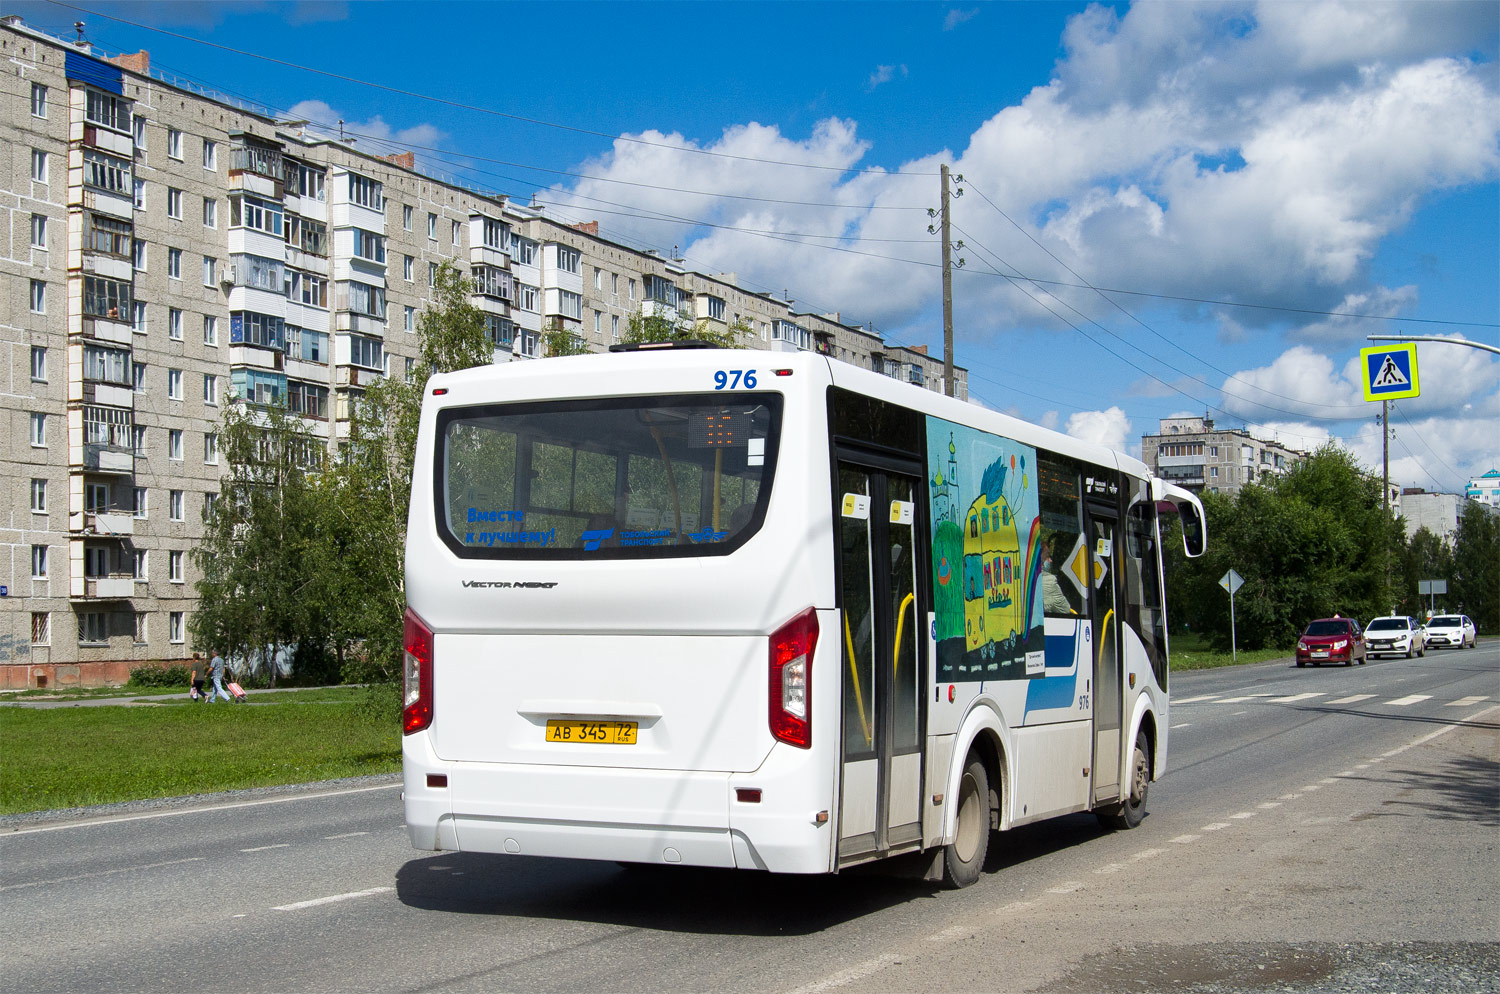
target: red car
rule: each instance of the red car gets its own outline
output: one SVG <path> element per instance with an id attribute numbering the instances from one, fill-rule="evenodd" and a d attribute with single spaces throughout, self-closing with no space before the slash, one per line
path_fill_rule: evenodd
<path id="1" fill-rule="evenodd" d="M 1296 666 L 1301 667 L 1310 662 L 1316 666 L 1326 662 L 1339 662 L 1346 666 L 1352 665 L 1355 661 L 1362 665 L 1367 661 L 1367 650 L 1363 633 L 1357 621 L 1350 618 L 1335 617 L 1311 622 L 1297 643 L 1296 654 Z"/>

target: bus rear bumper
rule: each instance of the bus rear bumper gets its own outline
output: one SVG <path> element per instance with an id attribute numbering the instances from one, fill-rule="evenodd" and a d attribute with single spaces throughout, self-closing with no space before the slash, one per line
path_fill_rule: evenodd
<path id="1" fill-rule="evenodd" d="M 777 804 L 740 802 L 737 786 L 753 780 L 766 800 L 789 796 L 765 767 L 757 774 L 504 764 L 452 763 L 437 759 L 417 734 L 405 744 L 405 815 L 409 838 L 415 848 L 725 868 L 751 868 L 794 873 L 828 872 L 831 868 L 826 842 L 832 826 L 815 823 L 807 803 L 790 810 Z M 429 781 L 444 777 L 436 787 Z"/>

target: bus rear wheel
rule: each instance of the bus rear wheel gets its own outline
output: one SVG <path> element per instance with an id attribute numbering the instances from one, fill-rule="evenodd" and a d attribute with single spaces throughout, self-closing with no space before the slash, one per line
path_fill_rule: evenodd
<path id="1" fill-rule="evenodd" d="M 954 842 L 944 847 L 943 859 L 945 884 L 954 889 L 966 887 L 978 880 L 986 857 L 990 833 L 989 789 L 985 766 L 972 752 L 968 757 L 960 783 L 957 801 L 958 806 Z"/>
<path id="2" fill-rule="evenodd" d="M 1149 790 L 1150 774 L 1149 745 L 1145 732 L 1141 729 L 1136 737 L 1130 770 L 1129 794 L 1121 803 L 1097 810 L 1098 820 L 1107 828 L 1124 830 L 1136 828 L 1143 819 Z"/>

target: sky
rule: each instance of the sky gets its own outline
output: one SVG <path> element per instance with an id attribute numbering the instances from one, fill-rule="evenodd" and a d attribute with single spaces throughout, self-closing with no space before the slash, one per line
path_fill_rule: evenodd
<path id="1" fill-rule="evenodd" d="M 106 53 L 150 50 L 153 67 L 182 80 L 344 133 L 374 152 L 414 150 L 420 168 L 531 204 L 564 221 L 599 220 L 602 236 L 680 257 L 702 273 L 735 272 L 742 287 L 793 297 L 796 309 L 838 313 L 896 343 L 942 350 L 940 246 L 928 212 L 940 203 L 940 165 L 962 177 L 951 214 L 962 267 L 953 277 L 956 362 L 968 369 L 971 401 L 1136 454 L 1163 417 L 1197 415 L 1305 450 L 1338 443 L 1377 473 L 1381 464 L 1380 405 L 1363 401 L 1358 354 L 1370 335 L 1436 336 L 1500 345 L 1500 4 L 1489 2 L 958 3 L 754 3 L 58 2 L 26 0 L 0 5 L 43 31 L 72 37 L 74 21 Z M 1392 483 L 1452 493 L 1500 462 L 1500 356 L 1470 346 L 1418 344 L 1421 396 L 1391 405 Z"/>

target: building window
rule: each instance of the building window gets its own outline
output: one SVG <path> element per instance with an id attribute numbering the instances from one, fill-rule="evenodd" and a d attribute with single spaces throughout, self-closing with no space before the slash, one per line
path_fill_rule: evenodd
<path id="1" fill-rule="evenodd" d="M 132 324 L 134 331 L 139 334 L 146 334 L 148 331 L 148 318 L 147 305 L 141 301 L 136 301 L 134 304 L 134 312 Z"/>
<path id="2" fill-rule="evenodd" d="M 429 262 L 429 278 L 428 282 L 430 287 L 435 287 L 438 267 L 437 263 L 433 262 Z"/>
<path id="3" fill-rule="evenodd" d="M 136 210 L 146 210 L 145 185 L 145 180 L 135 179 L 133 185 L 133 205 Z"/>
<path id="4" fill-rule="evenodd" d="M 203 256 L 203 285 L 213 287 L 216 283 L 216 271 L 217 261 L 215 258 Z"/>
<path id="5" fill-rule="evenodd" d="M 47 382 L 47 348 L 40 346 L 31 346 L 30 371 L 30 379 L 36 382 Z"/>
<path id="6" fill-rule="evenodd" d="M 169 187 L 167 193 L 167 216 L 173 219 L 182 220 L 182 215 L 183 190 Z"/>
<path id="7" fill-rule="evenodd" d="M 108 640 L 107 614 L 101 612 L 83 612 L 78 614 L 79 624 L 78 640 L 80 644 L 105 644 Z"/>
<path id="8" fill-rule="evenodd" d="M 386 315 L 387 298 L 384 287 L 355 281 L 338 283 L 338 308 L 360 314 L 383 320 Z"/>
<path id="9" fill-rule="evenodd" d="M 217 228 L 217 199 L 205 197 L 203 201 L 203 222 L 205 227 L 210 228 Z"/>
<path id="10" fill-rule="evenodd" d="M 169 520 L 181 522 L 185 520 L 184 509 L 184 490 L 169 490 Z"/>
<path id="11" fill-rule="evenodd" d="M 611 295 L 618 298 L 618 289 L 619 273 L 611 273 Z"/>
<path id="12" fill-rule="evenodd" d="M 411 332 L 415 331 L 414 320 L 415 308 L 411 306 L 404 306 L 404 331 Z"/>
<path id="13" fill-rule="evenodd" d="M 203 341 L 205 345 L 216 347 L 218 343 L 217 340 L 217 321 L 216 316 L 209 315 L 205 315 L 203 319 Z"/>
<path id="14" fill-rule="evenodd" d="M 144 272 L 147 268 L 147 242 L 141 239 L 132 239 L 132 262 L 133 268 L 137 271 Z"/>
<path id="15" fill-rule="evenodd" d="M 461 240 L 460 222 L 454 219 L 451 223 L 451 240 L 454 247 L 459 247 Z"/>
<path id="16" fill-rule="evenodd" d="M 142 393 L 146 391 L 146 372 L 147 368 L 146 364 L 137 362 L 132 362 L 132 387 L 135 392 Z"/>
<path id="17" fill-rule="evenodd" d="M 405 357 L 404 362 L 404 374 L 405 382 L 409 383 L 413 381 L 415 373 L 415 359 L 411 357 Z"/>
<path id="18" fill-rule="evenodd" d="M 628 299 L 633 302 L 636 298 L 635 292 L 636 282 L 633 278 L 628 280 Z"/>
<path id="19" fill-rule="evenodd" d="M 185 613 L 179 611 L 169 612 L 169 641 L 174 644 L 180 644 L 184 642 L 185 623 L 184 625 Z"/>
<path id="20" fill-rule="evenodd" d="M 203 402 L 207 405 L 212 405 L 217 406 L 218 402 L 218 390 L 217 377 L 212 374 L 203 374 Z"/>
<path id="21" fill-rule="evenodd" d="M 179 341 L 183 340 L 183 324 L 182 319 L 183 313 L 180 309 L 174 308 L 169 308 L 169 339 Z"/>
<path id="22" fill-rule="evenodd" d="M 536 242 L 512 233 L 511 244 L 511 255 L 516 264 L 531 266 L 535 265 Z"/>
<path id="23" fill-rule="evenodd" d="M 132 578 L 138 582 L 145 582 L 148 578 L 148 565 L 147 550 L 137 549 L 133 551 L 131 567 Z M 139 619 L 144 615 L 138 615 Z"/>
<path id="24" fill-rule="evenodd" d="M 169 581 L 175 583 L 184 583 L 183 572 L 184 553 L 180 550 L 171 550 L 169 553 Z"/>
<path id="25" fill-rule="evenodd" d="M 602 312 L 595 310 L 593 313 L 593 328 L 596 338 L 602 337 Z"/>
<path id="26" fill-rule="evenodd" d="M 133 122 L 134 144 L 144 158 L 146 148 L 146 130 L 147 120 L 142 116 L 138 114 L 134 116 Z"/>
<path id="27" fill-rule="evenodd" d="M 581 255 L 578 250 L 562 245 L 557 245 L 557 265 L 560 270 L 577 275 L 581 275 Z"/>
<path id="28" fill-rule="evenodd" d="M 406 281 L 411 282 L 414 280 L 414 257 L 405 254 L 403 264 L 403 276 Z"/>
<path id="29" fill-rule="evenodd" d="M 351 348 L 350 363 L 354 365 L 376 370 L 384 370 L 383 345 L 381 340 L 359 336 L 350 336 L 350 344 Z"/>
<path id="30" fill-rule="evenodd" d="M 216 517 L 216 511 L 218 498 L 219 494 L 212 492 L 208 492 L 204 494 L 204 503 L 203 518 L 205 522 L 212 523 Z"/>
<path id="31" fill-rule="evenodd" d="M 33 579 L 47 579 L 48 559 L 48 545 L 31 545 L 31 575 Z"/>
<path id="32" fill-rule="evenodd" d="M 132 428 L 132 447 L 134 455 L 143 458 L 147 456 L 146 445 L 146 426 L 134 425 Z"/>
<path id="33" fill-rule="evenodd" d="M 565 317 L 581 320 L 582 312 L 582 295 L 560 289 L 559 294 L 559 305 L 560 311 Z"/>
<path id="34" fill-rule="evenodd" d="M 47 216 L 39 214 L 31 214 L 31 247 L 44 250 L 47 248 Z"/>
<path id="35" fill-rule="evenodd" d="M 596 292 L 602 292 L 603 286 L 603 271 L 596 266 L 594 269 L 594 285 Z"/>
<path id="36" fill-rule="evenodd" d="M 30 510 L 34 513 L 47 513 L 47 479 L 32 478 L 30 489 Z"/>
<path id="37" fill-rule="evenodd" d="M 44 281 L 33 279 L 30 283 L 30 309 L 32 313 L 41 314 L 46 314 L 46 285 Z"/>
<path id="38" fill-rule="evenodd" d="M 50 612 L 32 612 L 31 617 L 31 645 L 46 646 L 50 644 Z"/>
<path id="39" fill-rule="evenodd" d="M 617 341 L 620 337 L 619 324 L 619 315 L 611 315 L 611 333 L 612 339 Z"/>
<path id="40" fill-rule="evenodd" d="M 46 447 L 46 423 L 47 415 L 43 413 L 30 413 L 30 446 L 35 447 Z"/>
<path id="41" fill-rule="evenodd" d="M 413 223 L 413 207 L 410 205 L 404 205 L 402 209 L 403 227 L 405 231 L 411 231 Z"/>
<path id="42" fill-rule="evenodd" d="M 519 309 L 534 312 L 538 311 L 538 287 L 532 286 L 518 282 L 514 284 L 516 293 L 515 306 Z"/>
<path id="43" fill-rule="evenodd" d="M 167 274 L 170 279 L 180 280 L 181 276 L 182 250 L 177 248 L 168 248 L 168 269 Z"/>
<path id="44" fill-rule="evenodd" d="M 217 165 L 217 142 L 208 139 L 204 139 L 202 160 L 203 168 L 207 170 L 216 171 Z"/>
<path id="45" fill-rule="evenodd" d="M 378 263 L 383 265 L 386 260 L 385 241 L 384 236 L 358 228 L 353 228 L 353 255 L 359 258 Z"/>
<path id="46" fill-rule="evenodd" d="M 169 429 L 168 459 L 172 461 L 183 461 L 183 429 Z"/>
<path id="47" fill-rule="evenodd" d="M 41 83 L 33 82 L 31 86 L 31 112 L 34 117 L 44 119 L 48 118 L 48 96 L 49 90 L 47 86 Z"/>
<path id="48" fill-rule="evenodd" d="M 86 147 L 84 151 L 84 164 L 83 181 L 86 185 L 113 193 L 124 195 L 132 191 L 132 163 L 128 160 L 120 159 Z"/>
<path id="49" fill-rule="evenodd" d="M 726 312 L 726 302 L 721 298 L 714 296 L 709 296 L 707 299 L 707 314 L 710 319 L 720 321 L 724 321 Z"/>
<path id="50" fill-rule="evenodd" d="M 107 513 L 110 509 L 110 488 L 108 484 L 96 483 L 88 483 L 84 484 L 85 511 L 93 513 Z"/>
<path id="51" fill-rule="evenodd" d="M 147 622 L 148 614 L 144 612 L 135 612 L 135 623 L 134 642 L 139 645 L 147 644 Z M 145 553 L 141 551 L 140 555 L 143 566 Z M 141 580 L 145 580 L 144 572 L 137 577 Z"/>
<path id="52" fill-rule="evenodd" d="M 349 198 L 351 202 L 378 212 L 383 212 L 384 208 L 383 197 L 383 187 L 381 183 L 375 180 L 361 176 L 355 173 L 349 173 Z"/>
<path id="53" fill-rule="evenodd" d="M 85 91 L 85 121 L 117 132 L 131 133 L 130 123 L 132 102 L 121 96 L 88 88 Z"/>
<path id="54" fill-rule="evenodd" d="M 231 228 L 247 228 L 261 231 L 279 238 L 286 237 L 288 242 L 298 247 L 296 242 L 286 231 L 286 218 L 283 206 L 275 201 L 265 200 L 248 193 L 229 197 Z"/>
<path id="55" fill-rule="evenodd" d="M 84 279 L 83 312 L 87 316 L 107 318 L 113 320 L 127 319 L 132 312 L 132 283 L 124 281 L 86 275 Z"/>
<path id="56" fill-rule="evenodd" d="M 33 181 L 45 184 L 49 182 L 48 175 L 48 153 L 44 151 L 33 149 L 31 155 L 31 177 Z"/>
<path id="57" fill-rule="evenodd" d="M 209 432 L 204 435 L 204 463 L 207 465 L 217 465 L 218 461 L 218 455 L 217 438 L 216 433 Z M 207 389 L 207 383 L 204 388 Z"/>
<path id="58" fill-rule="evenodd" d="M 428 238 L 435 241 L 437 238 L 437 214 L 429 212 L 428 217 L 427 233 Z"/>
<path id="59" fill-rule="evenodd" d="M 182 148 L 182 139 L 183 135 L 181 131 L 169 127 L 167 131 L 168 140 L 167 149 L 167 153 L 169 157 L 180 161 L 183 157 Z"/>

